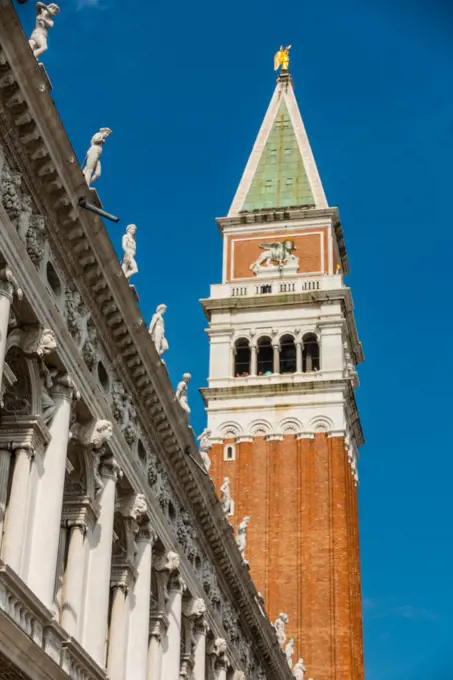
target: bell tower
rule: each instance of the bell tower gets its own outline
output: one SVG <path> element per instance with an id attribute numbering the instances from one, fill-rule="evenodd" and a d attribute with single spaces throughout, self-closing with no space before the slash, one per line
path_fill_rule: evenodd
<path id="1" fill-rule="evenodd" d="M 229 520 L 236 529 L 245 517 L 251 518 L 246 529 L 245 559 L 271 620 L 287 613 L 286 642 L 294 638 L 293 665 L 302 656 L 308 676 L 320 680 L 364 680 L 357 490 L 358 481 L 357 460 L 363 437 L 354 394 L 358 383 L 356 365 L 364 359 L 355 324 L 351 291 L 344 280 L 349 270 L 343 234 L 337 209 L 328 205 L 300 113 L 286 61 L 227 217 L 216 220 L 223 238 L 223 283 L 212 285 L 209 298 L 201 301 L 209 324 L 210 358 L 208 388 L 202 389 L 212 443 L 210 472 L 218 492 L 228 477 L 230 498 Z"/>

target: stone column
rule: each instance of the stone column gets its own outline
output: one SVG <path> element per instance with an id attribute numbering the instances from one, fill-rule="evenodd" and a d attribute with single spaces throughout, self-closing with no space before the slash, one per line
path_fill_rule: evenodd
<path id="1" fill-rule="evenodd" d="M 52 422 L 49 428 L 51 439 L 44 456 L 44 472 L 39 483 L 33 528 L 32 547 L 28 576 L 28 585 L 48 608 L 52 608 L 56 572 L 65 479 L 67 451 L 69 436 L 71 407 L 74 394 L 74 384 L 68 374 L 55 379 L 52 394 L 55 406 Z"/>
<path id="2" fill-rule="evenodd" d="M 195 643 L 194 648 L 193 680 L 206 680 L 206 647 L 207 625 L 203 617 L 199 617 L 201 618 L 195 622 L 194 639 Z"/>
<path id="3" fill-rule="evenodd" d="M 5 530 L 2 545 L 2 559 L 18 574 L 20 574 L 23 545 L 23 541 L 26 523 L 31 469 L 34 453 L 33 449 L 24 447 L 16 449 L 11 491 L 5 525 Z"/>
<path id="4" fill-rule="evenodd" d="M 168 627 L 165 635 L 162 641 L 163 654 L 162 667 L 162 680 L 179 680 L 180 676 L 181 636 L 182 596 L 184 584 L 179 573 L 179 556 L 175 553 L 168 553 L 167 557 L 163 559 L 167 561 L 165 568 L 168 573 L 168 583 L 167 587 L 168 597 L 166 604 L 166 612 L 168 619 Z"/>
<path id="5" fill-rule="evenodd" d="M 149 630 L 150 609 L 152 552 L 152 544 L 155 537 L 148 522 L 139 529 L 136 540 L 138 553 L 136 560 L 137 576 L 134 588 L 130 598 L 128 644 L 125 680 L 146 680 L 147 676 Z"/>
<path id="6" fill-rule="evenodd" d="M 89 532 L 90 550 L 88 577 L 88 586 L 86 590 L 86 607 L 85 624 L 82 638 L 84 647 L 97 663 L 103 667 L 105 662 L 105 644 L 107 631 L 112 553 L 113 528 L 115 504 L 115 493 L 119 467 L 112 456 L 102 460 L 99 469 L 100 478 L 103 486 L 99 493 L 97 498 L 99 505 L 99 518 L 93 530 Z"/>
<path id="7" fill-rule="evenodd" d="M 226 654 L 227 648 L 227 644 L 225 640 L 221 638 L 215 639 L 209 652 L 211 660 L 214 680 L 226 680 L 229 663 Z"/>
<path id="8" fill-rule="evenodd" d="M 112 602 L 109 637 L 107 669 L 108 677 L 112 680 L 124 680 L 126 668 L 127 641 L 128 635 L 129 605 L 129 592 L 135 578 L 135 574 L 129 565 L 125 565 L 121 567 L 113 567 L 112 572 Z"/>
<path id="9" fill-rule="evenodd" d="M 302 373 L 303 365 L 302 359 L 303 353 L 303 341 L 301 340 L 296 340 L 296 372 L 298 373 Z"/>
<path id="10" fill-rule="evenodd" d="M 182 622 L 184 629 L 184 640 L 185 644 L 182 650 L 182 654 L 180 676 L 181 680 L 193 677 L 193 673 L 195 658 L 194 660 L 195 638 L 194 633 L 196 623 L 201 620 L 206 611 L 206 606 L 203 598 L 190 598 L 184 598 L 182 610 Z M 204 680 L 204 674 L 201 679 Z"/>
<path id="11" fill-rule="evenodd" d="M 62 593 L 61 612 L 60 623 L 69 635 L 79 641 L 81 640 L 82 625 L 83 597 L 87 565 L 89 554 L 89 544 L 87 532 L 93 529 L 97 516 L 94 508 L 87 498 L 83 502 L 63 510 L 63 517 L 68 516 L 64 521 L 69 530 L 69 543 L 66 568 Z"/>
<path id="12" fill-rule="evenodd" d="M 277 344 L 273 344 L 273 373 L 275 374 L 279 374 L 280 372 L 280 347 L 278 343 Z"/>
<path id="13" fill-rule="evenodd" d="M 11 451 L 6 449 L 0 449 L 0 546 L 1 546 L 4 528 L 6 505 L 8 487 L 8 483 L 11 459 Z"/>
<path id="14" fill-rule="evenodd" d="M 253 377 L 257 375 L 257 349 L 256 342 L 253 342 L 250 347 L 251 353 L 251 358 L 250 373 Z"/>
<path id="15" fill-rule="evenodd" d="M 14 294 L 16 294 L 18 299 L 22 299 L 23 294 L 14 276 L 12 271 L 9 267 L 5 267 L 0 272 L 0 386 L 2 382 L 3 371 L 10 313 L 11 306 Z"/>
<path id="16" fill-rule="evenodd" d="M 162 660 L 163 656 L 162 637 L 166 634 L 166 630 L 168 625 L 168 620 L 164 614 L 151 614 L 149 621 L 149 633 L 150 633 L 148 650 L 147 673 L 147 680 L 161 680 L 162 676 Z"/>

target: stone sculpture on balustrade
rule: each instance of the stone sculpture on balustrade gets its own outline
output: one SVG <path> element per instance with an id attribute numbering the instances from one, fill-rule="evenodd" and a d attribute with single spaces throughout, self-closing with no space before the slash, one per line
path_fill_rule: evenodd
<path id="1" fill-rule="evenodd" d="M 239 550 L 244 562 L 246 562 L 245 557 L 245 553 L 247 541 L 247 537 L 246 536 L 247 532 L 247 528 L 249 524 L 251 517 L 245 516 L 239 525 L 237 531 L 237 543 Z"/>
<path id="2" fill-rule="evenodd" d="M 293 671 L 294 676 L 295 680 L 304 680 L 306 669 L 304 662 L 302 658 L 299 658 L 299 659 L 295 665 Z"/>
<path id="3" fill-rule="evenodd" d="M 102 153 L 104 144 L 107 138 L 113 133 L 109 128 L 102 128 L 91 138 L 91 145 L 86 155 L 84 162 L 84 168 L 83 173 L 88 186 L 91 186 L 101 175 L 101 165 L 100 160 Z"/>
<path id="4" fill-rule="evenodd" d="M 166 311 L 167 307 L 164 303 L 157 307 L 156 311 L 151 320 L 149 328 L 149 332 L 156 348 L 157 352 L 160 357 L 168 350 L 169 346 L 165 336 L 165 326 L 163 317 Z"/>
<path id="5" fill-rule="evenodd" d="M 36 24 L 30 38 L 29 43 L 35 57 L 38 58 L 48 49 L 48 31 L 54 27 L 53 17 L 59 14 L 60 10 L 59 6 L 53 3 L 46 6 L 43 2 L 37 2 L 36 7 Z"/>
<path id="6" fill-rule="evenodd" d="M 290 638 L 289 642 L 286 645 L 285 649 L 285 653 L 289 668 L 292 669 L 293 664 L 294 646 L 295 641 L 294 638 Z"/>
<path id="7" fill-rule="evenodd" d="M 185 413 L 187 420 L 189 420 L 191 411 L 188 402 L 188 385 L 191 379 L 191 373 L 183 373 L 183 380 L 179 382 L 176 392 L 175 397 L 178 402 Z"/>
<path id="8" fill-rule="evenodd" d="M 225 477 L 223 483 L 220 488 L 222 509 L 223 509 L 225 515 L 227 516 L 231 514 L 232 506 L 232 501 L 230 487 L 230 481 L 229 477 Z"/>
<path id="9" fill-rule="evenodd" d="M 273 625 L 275 629 L 278 641 L 281 648 L 283 649 L 286 641 L 286 633 L 285 628 L 288 623 L 289 619 L 287 613 L 280 613 L 277 618 Z"/>
<path id="10" fill-rule="evenodd" d="M 198 438 L 199 444 L 199 451 L 204 467 L 208 473 L 211 466 L 211 460 L 209 456 L 209 453 L 212 448 L 212 444 L 210 440 L 211 432 L 209 429 L 205 429 L 202 433 Z"/>
<path id="11" fill-rule="evenodd" d="M 122 238 L 123 257 L 122 260 L 122 270 L 128 282 L 132 276 L 138 272 L 138 267 L 135 260 L 136 252 L 136 225 L 132 224 L 127 226 L 126 231 Z"/>

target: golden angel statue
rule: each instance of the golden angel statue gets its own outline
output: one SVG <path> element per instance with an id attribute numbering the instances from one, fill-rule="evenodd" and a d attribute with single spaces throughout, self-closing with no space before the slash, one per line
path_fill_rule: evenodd
<path id="1" fill-rule="evenodd" d="M 291 48 L 291 44 L 285 48 L 281 44 L 279 51 L 275 54 L 274 59 L 274 69 L 276 72 L 281 65 L 282 71 L 288 71 L 290 57 L 289 56 L 289 51 Z"/>

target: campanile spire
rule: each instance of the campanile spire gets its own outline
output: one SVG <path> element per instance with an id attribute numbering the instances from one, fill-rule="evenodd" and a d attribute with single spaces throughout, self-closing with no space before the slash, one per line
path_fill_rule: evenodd
<path id="1" fill-rule="evenodd" d="M 344 279 L 349 267 L 337 208 L 329 207 L 298 106 L 289 72 L 289 48 L 281 48 L 274 58 L 281 73 L 227 217 L 217 220 L 224 242 L 222 284 L 212 285 L 210 297 L 202 302 L 209 323 L 210 361 L 208 387 L 202 390 L 213 440 L 211 475 L 218 491 L 228 479 L 230 523 L 236 528 L 248 517 L 247 538 L 244 555 L 271 620 L 286 620 L 286 642 L 294 638 L 294 663 L 302 658 L 309 676 L 321 680 L 363 680 L 363 656 L 357 491 L 358 481 L 358 453 L 363 437 L 354 394 L 358 383 L 356 367 L 364 358 L 355 325 L 351 292 Z"/>

